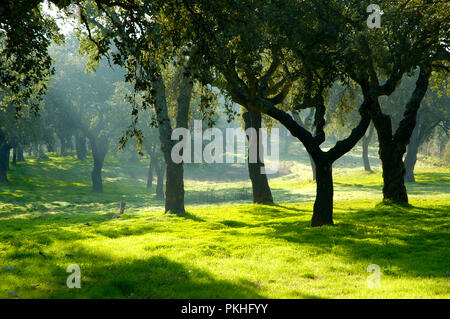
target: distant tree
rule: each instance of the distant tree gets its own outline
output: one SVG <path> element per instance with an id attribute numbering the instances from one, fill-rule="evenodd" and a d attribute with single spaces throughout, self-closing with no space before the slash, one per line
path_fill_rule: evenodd
<path id="1" fill-rule="evenodd" d="M 103 192 L 102 171 L 104 160 L 114 138 L 118 140 L 120 135 L 117 131 L 122 132 L 126 127 L 127 122 L 123 120 L 126 113 L 127 103 L 123 85 L 115 83 L 123 83 L 124 72 L 119 69 L 115 71 L 110 68 L 105 61 L 99 64 L 94 72 L 85 73 L 87 59 L 77 55 L 78 43 L 74 36 L 68 36 L 65 46 L 54 46 L 51 51 L 55 61 L 55 74 L 51 80 L 51 87 L 46 96 L 48 111 L 53 114 L 53 124 L 57 133 L 60 137 L 62 150 L 67 146 L 68 142 L 72 143 L 72 136 L 77 135 L 78 157 L 83 151 L 88 137 L 93 157 L 93 168 L 91 176 L 93 191 Z"/>

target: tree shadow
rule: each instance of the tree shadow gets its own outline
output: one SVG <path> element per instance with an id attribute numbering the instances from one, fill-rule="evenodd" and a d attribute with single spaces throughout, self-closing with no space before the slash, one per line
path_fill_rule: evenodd
<path id="1" fill-rule="evenodd" d="M 398 275 L 406 273 L 412 277 L 448 277 L 443 268 L 450 269 L 450 257 L 448 247 L 450 240 L 449 223 L 450 205 L 446 205 L 436 208 L 424 208 L 412 206 L 396 205 L 379 205 L 373 209 L 353 210 L 341 217 L 338 210 L 335 215 L 336 226 L 328 226 L 317 228 L 310 228 L 307 221 L 278 221 L 271 223 L 264 223 L 275 231 L 264 235 L 296 244 L 313 246 L 317 254 L 333 252 L 349 262 L 366 260 L 367 264 L 374 263 L 388 267 L 396 266 L 387 272 L 391 275 Z M 381 228 L 388 229 L 380 232 Z"/>
<path id="2" fill-rule="evenodd" d="M 81 247 L 68 251 L 68 256 L 65 263 L 52 264 L 51 278 L 45 279 L 58 284 L 43 292 L 41 298 L 168 298 L 180 299 L 215 298 L 255 298 L 259 299 L 264 297 L 252 283 L 241 280 L 231 281 L 218 278 L 206 271 L 183 262 L 177 262 L 161 256 L 155 256 L 139 259 L 116 258 L 112 255 L 97 252 Z M 66 284 L 68 274 L 65 269 L 66 265 L 79 264 L 81 272 L 81 289 L 69 289 Z"/>

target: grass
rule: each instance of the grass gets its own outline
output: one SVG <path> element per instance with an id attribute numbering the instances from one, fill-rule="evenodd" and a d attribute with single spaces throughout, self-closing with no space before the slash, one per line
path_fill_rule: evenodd
<path id="1" fill-rule="evenodd" d="M 357 149 L 335 164 L 335 227 L 309 228 L 315 188 L 305 154 L 294 150 L 282 160 L 289 170 L 269 180 L 277 205 L 251 205 L 251 194 L 245 166 L 188 167 L 186 171 L 186 217 L 163 214 L 163 203 L 145 188 L 146 166 L 138 163 L 123 168 L 120 160 L 109 157 L 104 165 L 104 194 L 91 193 L 89 175 L 92 159 L 80 163 L 73 156 L 63 157 L 51 156 L 47 162 L 30 159 L 10 170 L 10 185 L 0 187 L 0 298 L 8 298 L 8 292 L 17 292 L 19 298 L 450 298 L 449 214 L 450 210 L 450 168 L 420 163 L 416 175 L 417 183 L 408 185 L 410 206 L 380 205 L 382 182 L 375 149 L 371 149 L 374 173 L 362 172 Z M 66 268 L 72 264 L 79 264 L 82 276 L 81 289 L 68 289 Z M 366 270 L 371 263 L 381 267 L 381 288 L 368 289 L 366 282 L 370 274 Z M 127 200 L 125 214 L 115 220 L 105 220 L 117 212 L 122 199 Z M 227 179 L 226 170 L 242 172 Z"/>

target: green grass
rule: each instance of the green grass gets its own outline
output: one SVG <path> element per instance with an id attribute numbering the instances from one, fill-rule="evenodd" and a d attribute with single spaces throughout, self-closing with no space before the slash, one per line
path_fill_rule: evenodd
<path id="1" fill-rule="evenodd" d="M 186 171 L 186 217 L 179 217 L 163 213 L 163 203 L 145 188 L 146 167 L 143 163 L 122 167 L 120 161 L 109 157 L 105 164 L 103 194 L 91 193 L 89 177 L 91 158 L 81 163 L 73 157 L 50 157 L 49 161 L 27 160 L 10 171 L 10 185 L 0 187 L 0 298 L 8 298 L 8 292 L 17 292 L 19 298 L 450 298 L 450 232 L 450 168 L 420 163 L 416 173 L 417 184 L 407 184 L 411 206 L 381 206 L 383 180 L 372 148 L 374 173 L 362 172 L 357 149 L 335 164 L 335 227 L 309 228 L 315 188 L 305 154 L 294 151 L 284 159 L 284 165 L 290 169 L 269 180 L 277 205 L 253 205 L 245 166 L 188 167 Z M 66 268 L 72 263 L 81 266 L 82 289 L 68 289 Z M 381 288 L 368 289 L 366 282 L 369 274 L 366 270 L 371 263 L 381 267 Z M 125 214 L 114 220 L 104 220 L 117 212 L 122 199 L 127 200 Z M 237 172 L 227 179 L 227 170 Z M 6 270 L 7 265 L 15 268 Z"/>

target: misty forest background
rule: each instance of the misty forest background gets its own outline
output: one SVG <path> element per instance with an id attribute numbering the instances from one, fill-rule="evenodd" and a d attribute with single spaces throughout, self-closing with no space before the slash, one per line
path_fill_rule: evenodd
<path id="1" fill-rule="evenodd" d="M 327 1 L 322 4 L 309 1 L 221 1 L 212 5 L 204 1 L 131 1 L 8 1 L 0 9 L 0 298 L 449 298 L 450 253 L 449 249 L 450 173 L 449 4 L 441 1 L 378 1 L 384 12 L 381 29 L 368 29 L 365 1 Z M 194 135 L 194 120 L 202 120 L 204 130 L 218 127 L 226 138 L 225 128 L 265 128 L 270 133 L 279 128 L 279 144 L 264 151 L 280 150 L 279 172 L 268 176 L 259 171 L 273 162 L 248 163 L 247 152 L 240 163 L 173 163 L 170 154 L 175 141 L 170 139 L 174 128 L 185 127 Z M 81 289 L 68 289 L 66 268 L 73 263 L 81 266 Z M 373 263 L 381 267 L 381 286 L 371 289 L 367 284 L 367 267 Z M 261 139 L 246 140 L 246 150 L 253 142 L 262 153 Z"/>

